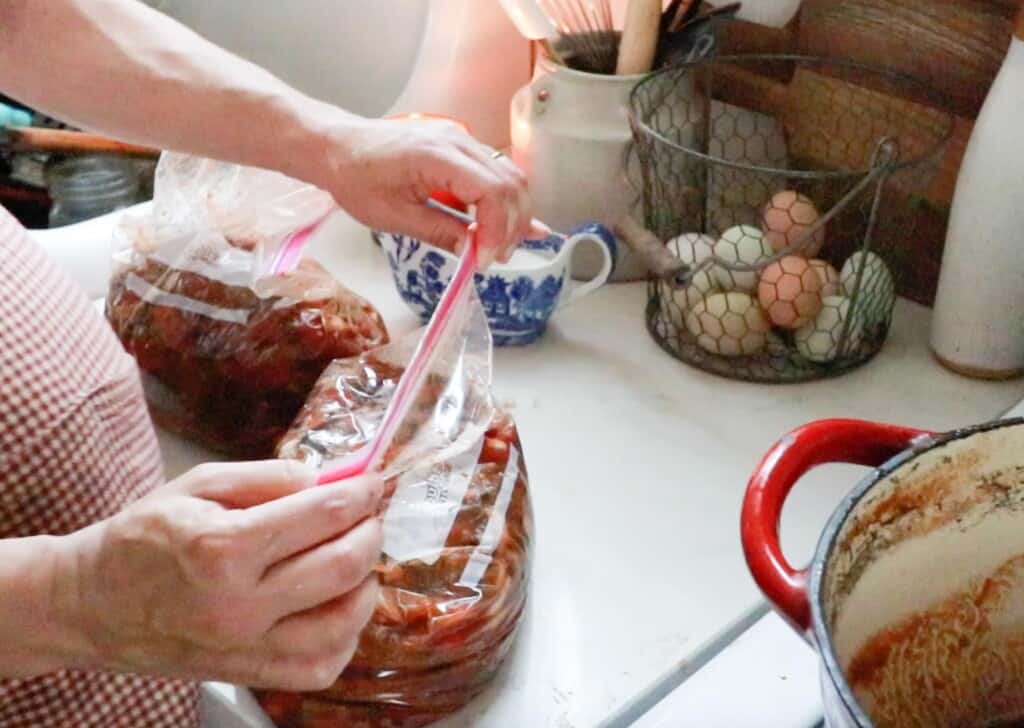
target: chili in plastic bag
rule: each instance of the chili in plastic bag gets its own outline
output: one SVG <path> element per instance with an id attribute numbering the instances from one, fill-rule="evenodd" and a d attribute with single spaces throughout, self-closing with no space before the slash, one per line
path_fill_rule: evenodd
<path id="1" fill-rule="evenodd" d="M 509 651 L 523 613 L 527 592 L 532 520 L 525 465 L 518 433 L 509 415 L 493 405 L 490 394 L 491 338 L 476 291 L 472 289 L 431 366 L 430 373 L 385 457 L 382 470 L 388 480 L 383 514 L 384 552 L 378 570 L 381 586 L 380 599 L 349 666 L 329 690 L 304 694 L 259 690 L 256 697 L 277 725 L 287 728 L 322 726 L 410 727 L 426 725 L 464 706 L 489 684 Z M 363 447 L 373 436 L 417 341 L 407 338 L 361 356 L 331 363 L 290 431 L 281 441 L 278 456 L 300 459 L 324 468 Z"/>
<path id="2" fill-rule="evenodd" d="M 301 407 L 318 376 L 333 359 L 357 355 L 389 340 L 382 318 L 369 303 L 340 284 L 314 260 L 304 259 L 287 274 L 269 275 L 269 265 L 288 236 L 321 220 L 335 207 L 328 193 L 273 172 L 167 153 L 158 165 L 152 211 L 148 215 L 125 218 L 116 230 L 113 276 L 106 304 L 107 317 L 128 352 L 134 355 L 141 369 L 146 396 L 155 422 L 206 446 L 234 456 L 255 458 L 269 456 Z"/>

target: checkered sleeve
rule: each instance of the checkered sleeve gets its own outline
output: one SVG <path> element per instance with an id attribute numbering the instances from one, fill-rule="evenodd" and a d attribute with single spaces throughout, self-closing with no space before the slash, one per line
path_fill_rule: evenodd
<path id="1" fill-rule="evenodd" d="M 144 403 L 136 367 L 87 298 L 8 213 L 0 209 L 0 538 L 69 533 L 115 513 L 162 482 L 162 466 L 156 438 Z M 197 724 L 197 690 L 193 684 L 130 675 L 66 671 L 29 679 L 0 681 L 0 728 L 188 728 Z"/>

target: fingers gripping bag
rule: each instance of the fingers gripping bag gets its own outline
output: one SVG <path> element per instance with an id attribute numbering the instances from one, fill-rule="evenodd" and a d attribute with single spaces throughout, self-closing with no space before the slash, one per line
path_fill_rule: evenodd
<path id="1" fill-rule="evenodd" d="M 421 387 L 414 394 L 379 468 L 388 483 L 382 509 L 384 548 L 378 572 L 381 587 L 379 600 L 350 664 L 332 687 L 320 692 L 300 694 L 257 690 L 259 702 L 281 728 L 345 727 L 404 728 L 426 725 L 464 706 L 491 682 L 512 644 L 526 601 L 532 517 L 522 450 L 512 417 L 491 402 L 491 335 L 474 286 L 467 288 L 438 344 Z M 357 357 L 336 361 L 327 368 L 278 450 L 280 457 L 304 460 L 326 471 L 366 447 L 375 435 L 418 340 L 416 335 Z"/>
<path id="2" fill-rule="evenodd" d="M 239 458 L 268 457 L 301 407 L 318 376 L 333 359 L 357 355 L 389 340 L 382 318 L 370 304 L 332 278 L 315 260 L 281 263 L 281 253 L 292 252 L 335 207 L 329 193 L 274 172 L 170 153 L 158 162 L 151 213 L 125 218 L 116 230 L 112 280 L 105 312 L 120 341 L 139 363 L 149 407 L 156 423 L 211 448 Z"/>

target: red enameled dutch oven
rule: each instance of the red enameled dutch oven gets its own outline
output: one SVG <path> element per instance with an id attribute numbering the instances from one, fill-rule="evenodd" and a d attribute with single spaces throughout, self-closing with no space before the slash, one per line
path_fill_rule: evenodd
<path id="1" fill-rule="evenodd" d="M 1024 420 L 1007 420 L 940 435 L 903 427 L 852 420 L 825 420 L 796 430 L 777 443 L 761 462 L 748 485 L 741 518 L 742 545 L 753 577 L 774 606 L 819 651 L 826 722 L 830 728 L 982 728 L 1024 726 Z M 828 522 L 808 569 L 792 568 L 781 551 L 778 528 L 784 501 L 797 480 L 814 466 L 836 462 L 875 467 L 840 504 Z"/>

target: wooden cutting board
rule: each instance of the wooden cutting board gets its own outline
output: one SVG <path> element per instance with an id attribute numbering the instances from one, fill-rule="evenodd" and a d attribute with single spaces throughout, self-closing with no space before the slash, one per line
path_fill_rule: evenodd
<path id="1" fill-rule="evenodd" d="M 925 80 L 946 96 L 955 115 L 954 133 L 929 194 L 929 200 L 947 210 L 952 200 L 958 171 L 973 125 L 973 120 L 1004 57 L 1022 0 L 823 0 L 804 0 L 798 17 L 786 29 L 769 29 L 747 23 L 730 23 L 722 43 L 723 53 L 795 53 L 844 58 L 890 68 Z M 877 90 L 900 97 L 899 88 L 875 86 Z M 870 78 L 860 80 L 871 88 Z"/>
<path id="2" fill-rule="evenodd" d="M 848 58 L 882 65 L 908 73 L 931 84 L 947 95 L 958 114 L 973 118 L 978 112 L 993 78 L 1001 65 L 1012 31 L 1013 9 L 983 0 L 804 0 L 795 50 L 805 54 Z"/>
<path id="3" fill-rule="evenodd" d="M 950 124 L 950 115 L 928 105 L 905 99 L 804 68 L 797 68 L 789 84 L 785 84 L 753 72 L 746 66 L 722 64 L 714 74 L 714 95 L 718 99 L 776 117 L 785 127 L 790 157 L 831 169 L 859 170 L 868 167 L 879 139 L 887 135 L 895 137 L 901 146 L 901 159 L 910 159 L 927 154 Z M 926 190 L 919 191 L 935 206 L 946 208 L 951 198 L 962 152 L 971 129 L 971 121 L 953 117 L 953 142 L 945 148 L 932 182 Z"/>

